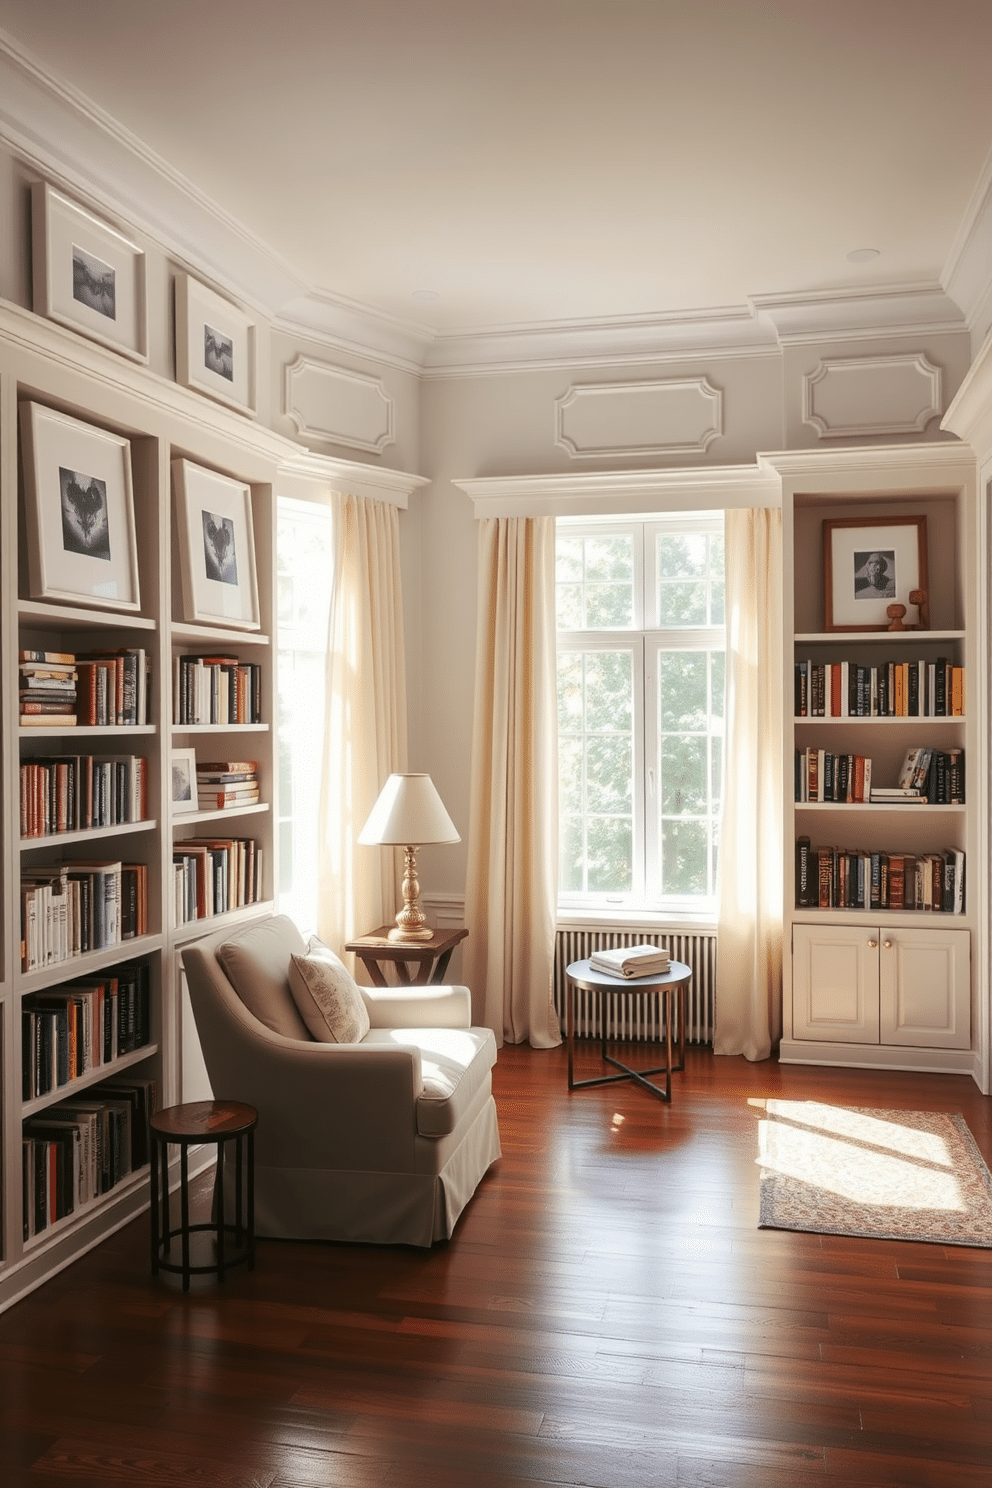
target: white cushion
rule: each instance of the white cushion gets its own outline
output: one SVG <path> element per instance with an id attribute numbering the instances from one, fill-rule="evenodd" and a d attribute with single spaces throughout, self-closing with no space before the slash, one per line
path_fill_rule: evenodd
<path id="1" fill-rule="evenodd" d="M 420 1136 L 443 1137 L 454 1131 L 483 1085 L 488 1086 L 497 1057 L 495 1039 L 491 1030 L 479 1027 L 464 1029 L 430 1029 L 419 1027 L 388 1029 L 372 1029 L 364 1040 L 364 1044 L 413 1046 L 420 1050 L 423 1084 L 416 1106 L 417 1131 Z"/>
<path id="2" fill-rule="evenodd" d="M 335 953 L 312 937 L 306 955 L 296 954 L 291 957 L 289 969 L 289 986 L 294 1002 L 312 1037 L 320 1043 L 360 1043 L 370 1029 L 369 1015 L 357 984 Z"/>
<path id="3" fill-rule="evenodd" d="M 260 922 L 220 946 L 215 953 L 228 978 L 249 1011 L 270 1030 L 284 1036 L 309 1042 L 311 1037 L 291 997 L 288 978 L 291 955 L 305 953 L 306 946 L 297 927 L 288 916 L 276 916 Z"/>

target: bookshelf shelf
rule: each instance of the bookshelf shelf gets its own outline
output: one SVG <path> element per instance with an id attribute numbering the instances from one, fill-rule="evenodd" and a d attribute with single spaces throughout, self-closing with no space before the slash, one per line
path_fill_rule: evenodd
<path id="1" fill-rule="evenodd" d="M 236 414 L 6 302 L 0 302 L 0 703 L 4 832 L 2 918 L 0 933 L 0 1309 L 141 1209 L 148 1167 L 130 1174 L 107 1192 L 26 1240 L 23 1223 L 22 1144 L 25 1123 L 36 1123 L 62 1101 L 90 1093 L 106 1079 L 152 1080 L 161 1107 L 202 1097 L 201 1066 L 178 958 L 183 945 L 225 923 L 235 926 L 270 910 L 278 877 L 272 796 L 278 776 L 273 718 L 275 551 L 274 493 L 281 464 L 297 455 L 299 447 Z M 33 510 L 23 488 L 20 407 L 25 401 L 48 407 L 127 440 L 135 507 L 134 554 L 141 608 L 131 611 L 34 597 L 28 563 L 27 523 Z M 250 490 L 260 630 L 187 621 L 175 535 L 172 460 L 178 457 L 229 475 Z M 22 1020 L 22 1012 L 40 1010 L 34 999 L 135 962 L 148 966 L 151 1042 L 26 1102 L 22 1080 L 22 1034 L 25 1024 L 49 1037 L 49 1022 Z M 125 875 L 131 887 L 125 930 L 134 925 L 134 883 L 145 933 L 27 972 L 22 970 L 22 876 L 120 861 L 141 871 Z M 25 772 L 26 791 L 38 780 L 29 815 L 21 816 L 21 766 L 37 763 L 48 769 L 79 756 L 144 758 L 143 820 L 22 838 L 21 824 L 53 821 L 52 804 L 60 805 L 62 822 L 93 819 L 68 813 L 44 773 Z M 174 843 L 180 837 L 216 839 L 251 836 L 260 901 L 173 929 Z M 185 652 L 231 655 L 253 665 L 253 724 L 173 725 L 172 686 L 175 658 Z M 171 807 L 173 752 L 195 742 L 204 758 L 226 756 L 236 738 L 245 742 L 235 753 L 257 759 L 261 801 L 247 808 L 174 814 Z M 43 725 L 21 723 L 20 694 L 57 704 L 75 681 L 78 717 L 138 716 L 140 724 L 76 724 L 53 712 Z M 139 653 L 138 667 L 122 662 L 119 683 L 100 653 Z M 60 674 L 74 664 L 20 656 L 21 650 L 77 657 L 75 680 Z M 123 790 L 126 772 L 110 778 Z M 147 707 L 139 681 L 147 676 Z"/>
<path id="2" fill-rule="evenodd" d="M 112 1078 L 158 1055 L 160 1047 L 158 1043 L 152 1042 L 76 1077 L 43 1096 L 22 1101 L 21 1110 L 22 1120 L 39 1114 L 60 1101 L 69 1100 L 95 1085 Z"/>
<path id="3" fill-rule="evenodd" d="M 786 646 L 784 688 L 789 717 L 784 721 L 783 754 L 796 768 L 784 771 L 785 953 L 782 1061 L 869 1065 L 976 1073 L 977 976 L 972 947 L 979 940 L 978 827 L 985 793 L 975 709 L 964 713 L 962 679 L 982 695 L 978 616 L 980 527 L 974 456 L 964 445 L 924 445 L 788 455 L 781 460 Z M 926 518 L 931 629 L 825 631 L 824 523 L 855 519 L 869 527 L 893 516 Z M 933 796 L 955 795 L 955 802 L 796 800 L 794 796 L 846 790 L 847 772 L 871 760 L 870 787 L 894 787 L 910 750 L 929 749 L 941 772 L 922 782 Z M 898 904 L 910 873 L 914 908 L 888 908 L 889 887 Z M 819 882 L 821 896 L 839 907 L 812 906 Z"/>

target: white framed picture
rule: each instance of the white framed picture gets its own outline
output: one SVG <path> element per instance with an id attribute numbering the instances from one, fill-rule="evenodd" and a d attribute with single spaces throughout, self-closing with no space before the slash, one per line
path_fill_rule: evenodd
<path id="1" fill-rule="evenodd" d="M 189 621 L 258 630 L 260 623 L 250 486 L 180 458 L 172 462 L 184 618 Z"/>
<path id="2" fill-rule="evenodd" d="M 118 231 L 44 182 L 35 182 L 32 187 L 33 304 L 35 312 L 70 327 L 138 361 L 148 361 L 145 268 L 144 251 Z"/>
<path id="3" fill-rule="evenodd" d="M 198 799 L 195 750 L 191 748 L 173 749 L 171 759 L 171 795 L 173 814 L 198 811 Z"/>
<path id="4" fill-rule="evenodd" d="M 197 390 L 251 417 L 255 417 L 255 326 L 240 309 L 188 275 L 178 274 L 175 287 L 176 325 L 176 379 L 183 385 Z"/>
<path id="5" fill-rule="evenodd" d="M 36 403 L 26 402 L 19 406 L 24 483 L 29 593 L 31 598 L 63 601 L 104 608 L 138 611 L 140 598 L 129 440 Z"/>

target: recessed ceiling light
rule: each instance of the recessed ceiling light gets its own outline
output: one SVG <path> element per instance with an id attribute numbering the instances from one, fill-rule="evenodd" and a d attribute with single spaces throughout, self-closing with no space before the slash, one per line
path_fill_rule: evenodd
<path id="1" fill-rule="evenodd" d="M 439 301 L 441 297 L 438 292 L 430 289 L 420 289 L 414 291 L 412 296 L 414 300 L 423 303 L 433 303 Z"/>
<path id="2" fill-rule="evenodd" d="M 846 256 L 848 262 L 856 264 L 866 263 L 871 261 L 880 256 L 880 249 L 866 247 L 850 251 Z"/>

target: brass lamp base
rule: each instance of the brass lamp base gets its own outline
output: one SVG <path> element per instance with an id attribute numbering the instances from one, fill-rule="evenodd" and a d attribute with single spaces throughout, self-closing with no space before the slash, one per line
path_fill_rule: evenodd
<path id="1" fill-rule="evenodd" d="M 402 883 L 404 906 L 396 915 L 396 925 L 388 932 L 388 939 L 393 943 L 430 941 L 434 936 L 434 930 L 427 925 L 426 916 L 419 906 L 419 884 L 416 868 L 416 847 L 407 845 L 404 849 L 405 856 L 404 875 Z"/>

